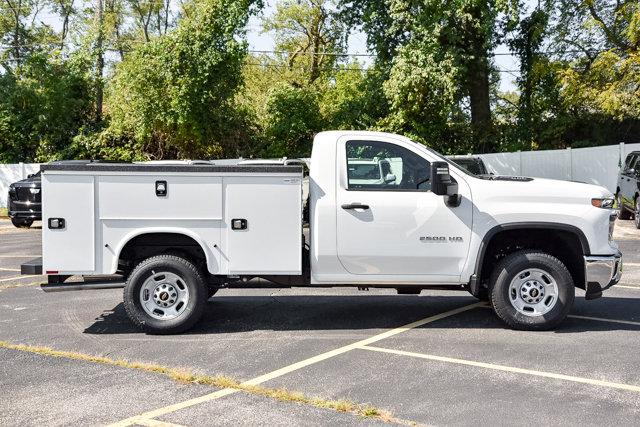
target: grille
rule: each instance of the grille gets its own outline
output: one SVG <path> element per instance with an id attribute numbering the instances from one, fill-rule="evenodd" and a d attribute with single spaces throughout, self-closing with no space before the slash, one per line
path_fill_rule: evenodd
<path id="1" fill-rule="evenodd" d="M 30 192 L 30 188 L 26 187 L 18 187 L 17 189 L 16 187 L 17 196 L 18 200 L 24 202 L 26 201 L 40 203 L 41 199 L 41 195 L 39 191 L 37 194 L 33 194 Z"/>

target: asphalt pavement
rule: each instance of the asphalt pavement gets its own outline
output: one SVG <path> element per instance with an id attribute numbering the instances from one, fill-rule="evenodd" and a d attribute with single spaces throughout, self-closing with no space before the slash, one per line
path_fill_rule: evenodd
<path id="1" fill-rule="evenodd" d="M 220 375 L 266 387 L 317 397 L 319 401 L 342 399 L 379 408 L 395 417 L 386 421 L 430 425 L 490 424 L 495 425 L 637 425 L 640 414 L 640 236 L 630 220 L 617 223 L 615 236 L 624 254 L 625 265 L 622 282 L 596 301 L 585 301 L 579 289 L 572 315 L 554 332 L 509 331 L 487 308 L 465 292 L 425 291 L 419 296 L 396 295 L 392 290 L 358 291 L 354 289 L 236 289 L 219 291 L 208 303 L 207 314 L 194 330 L 178 336 L 148 336 L 132 327 L 123 309 L 121 290 L 44 293 L 37 287 L 44 277 L 20 277 L 19 264 L 40 255 L 40 229 L 19 230 L 0 219 L 0 385 L 4 393 L 0 405 L 0 425 L 157 425 L 319 425 L 384 424 L 384 419 L 370 418 L 248 391 L 234 391 L 214 386 L 182 381 L 137 367 L 132 362 L 161 365 L 170 369 L 216 377 Z M 99 355 L 107 360 L 131 362 L 120 366 L 87 359 Z"/>

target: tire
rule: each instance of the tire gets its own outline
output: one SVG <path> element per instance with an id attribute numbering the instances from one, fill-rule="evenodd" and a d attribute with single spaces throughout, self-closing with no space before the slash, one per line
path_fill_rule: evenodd
<path id="1" fill-rule="evenodd" d="M 618 219 L 623 220 L 628 220 L 632 219 L 632 215 L 627 209 L 622 202 L 622 198 L 620 193 L 619 192 L 616 196 L 616 202 L 618 209 Z"/>
<path id="2" fill-rule="evenodd" d="M 558 259 L 546 253 L 533 250 L 524 250 L 511 254 L 500 261 L 493 271 L 490 281 L 491 287 L 490 292 L 491 304 L 496 315 L 511 328 L 521 330 L 546 330 L 553 329 L 565 319 L 572 307 L 575 297 L 575 287 L 572 277 L 565 265 Z"/>
<path id="3" fill-rule="evenodd" d="M 183 332 L 193 327 L 202 315 L 208 298 L 208 290 L 201 273 L 195 265 L 186 259 L 173 255 L 158 255 L 144 260 L 135 267 L 127 279 L 124 291 L 124 305 L 128 316 L 135 325 L 144 331 L 151 334 L 175 334 Z"/>
<path id="4" fill-rule="evenodd" d="M 18 228 L 28 228 L 33 224 L 33 220 L 29 219 L 26 219 L 12 218 L 11 221 L 14 226 Z"/>
<path id="5" fill-rule="evenodd" d="M 637 229 L 640 229 L 640 197 L 637 197 L 634 202 L 634 222 Z"/>

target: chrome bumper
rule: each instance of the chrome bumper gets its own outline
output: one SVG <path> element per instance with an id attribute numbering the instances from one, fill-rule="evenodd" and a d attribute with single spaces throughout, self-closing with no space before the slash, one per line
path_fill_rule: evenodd
<path id="1" fill-rule="evenodd" d="M 586 299 L 593 299 L 601 296 L 603 290 L 605 290 L 619 282 L 622 274 L 622 254 L 618 251 L 615 255 L 605 256 L 585 256 L 585 271 Z"/>

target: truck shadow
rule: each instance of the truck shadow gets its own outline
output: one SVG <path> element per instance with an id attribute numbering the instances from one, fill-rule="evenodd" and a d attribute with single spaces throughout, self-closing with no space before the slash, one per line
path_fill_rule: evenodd
<path id="1" fill-rule="evenodd" d="M 427 296 L 376 295 L 370 296 L 328 296 L 312 295 L 300 296 L 214 296 L 207 304 L 207 309 L 201 320 L 188 334 L 221 334 L 257 331 L 349 331 L 358 330 L 367 331 L 363 336 L 401 326 L 414 321 L 476 302 L 475 298 L 464 296 Z M 534 332 L 560 334 L 599 331 L 623 330 L 640 331 L 640 306 L 636 298 L 616 298 L 606 297 L 596 301 L 587 301 L 578 296 L 571 315 L 634 322 L 638 324 L 609 322 L 570 317 L 553 332 Z M 507 329 L 489 308 L 480 307 L 422 326 L 426 329 Z M 132 334 L 143 333 L 131 324 L 121 302 L 111 310 L 104 312 L 83 332 L 89 334 Z"/>

